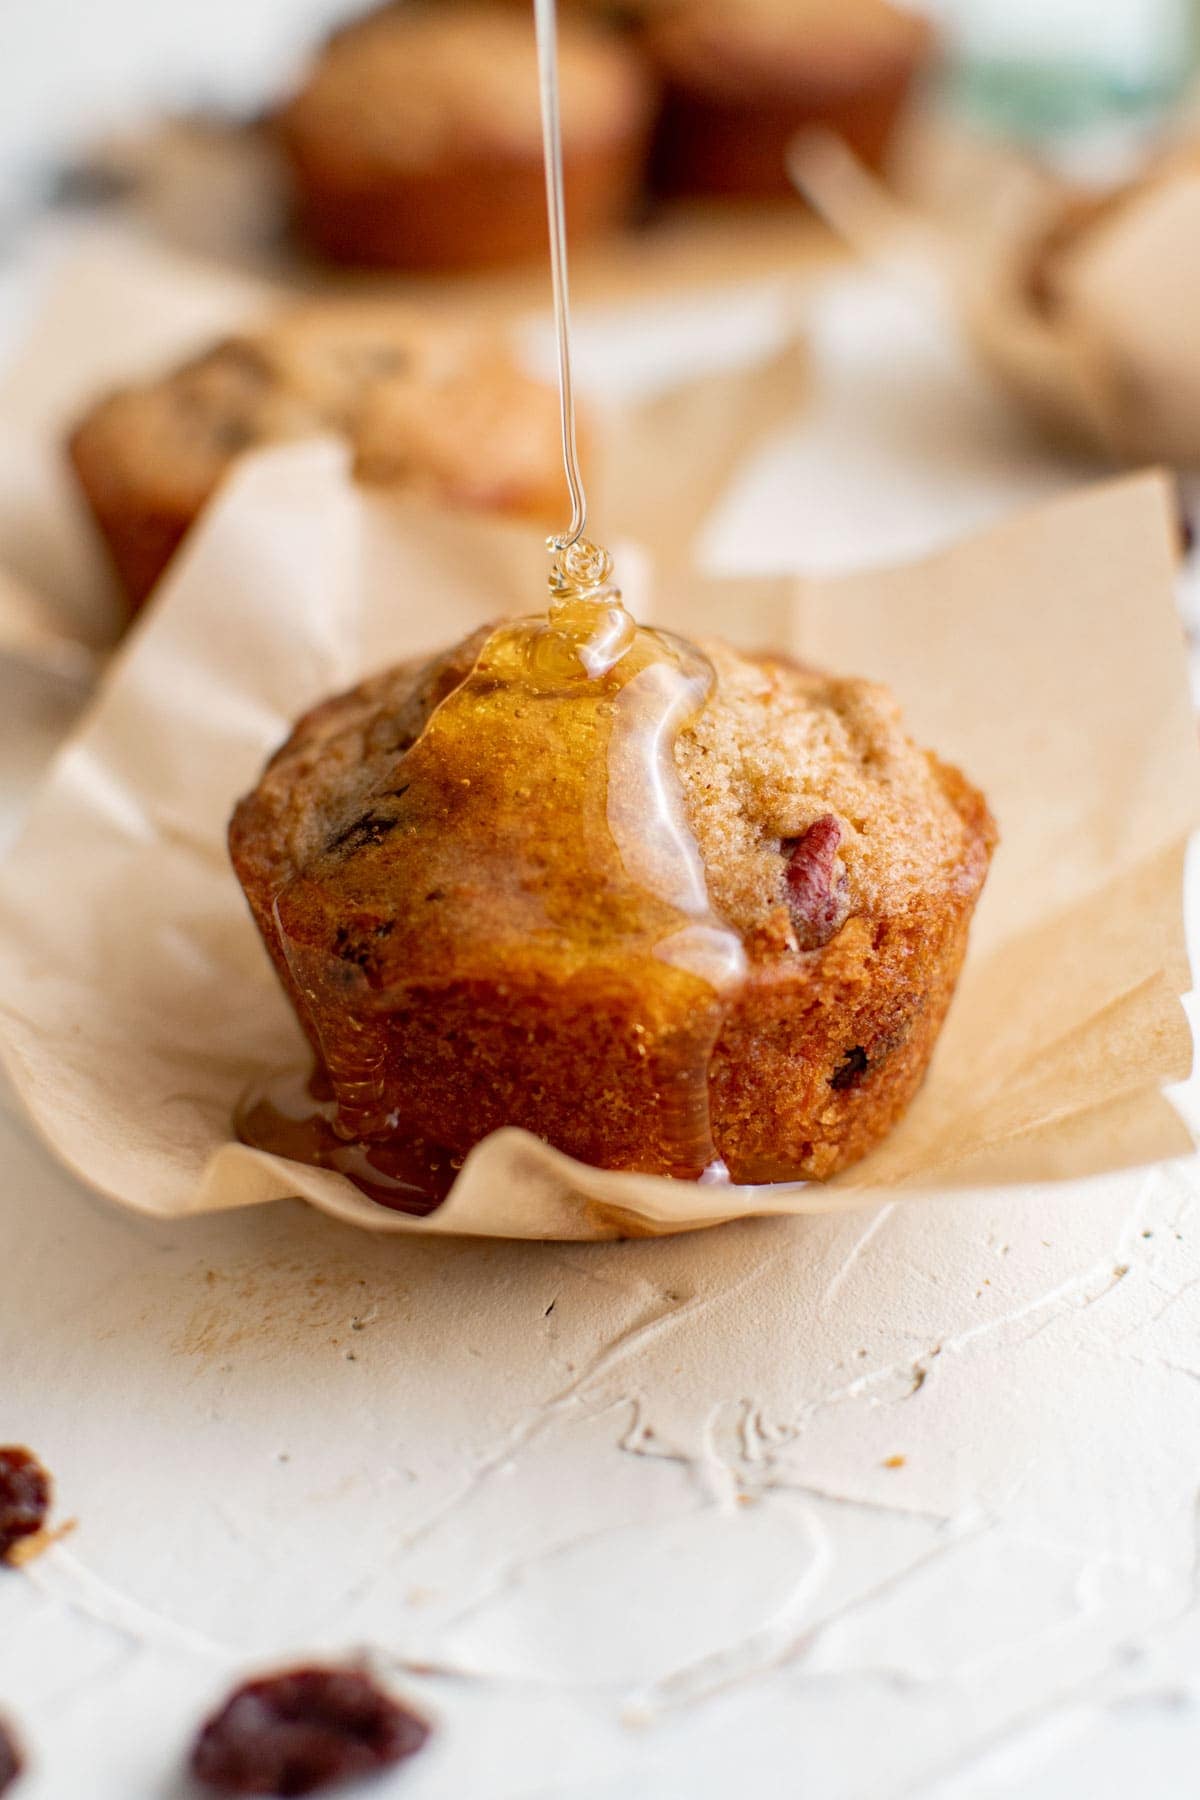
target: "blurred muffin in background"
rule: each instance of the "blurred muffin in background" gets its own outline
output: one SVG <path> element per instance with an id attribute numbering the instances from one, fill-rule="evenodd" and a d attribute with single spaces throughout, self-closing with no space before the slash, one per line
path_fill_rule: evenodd
<path id="1" fill-rule="evenodd" d="M 823 127 L 838 134 L 861 159 L 876 169 L 883 161 L 916 75 L 931 58 L 934 34 L 926 21 L 883 0 L 679 0 L 679 4 L 652 8 L 643 38 L 663 86 L 664 100 L 654 158 L 655 185 L 667 194 L 710 194 L 760 199 L 791 194 L 784 160 L 790 139 L 804 127 Z"/>
<path id="2" fill-rule="evenodd" d="M 284 315 L 256 333 L 230 338 L 156 379 L 121 389 L 94 405 L 70 436 L 67 453 L 132 607 L 144 602 L 197 517 L 241 452 L 325 431 L 343 435 L 351 446 L 357 475 L 365 482 L 429 494 L 448 503 L 551 521 L 564 502 L 557 393 L 519 369 L 505 345 L 470 328 L 431 322 L 405 308 L 311 306 Z"/>
<path id="3" fill-rule="evenodd" d="M 663 13 L 678 4 L 678 0 L 558 0 L 557 11 L 560 18 L 567 13 L 582 14 L 618 26 L 635 25 L 654 15 Z M 529 16 L 532 10 L 533 0 L 497 0 Z M 459 5 L 463 0 L 441 0 L 444 5 Z"/>
<path id="4" fill-rule="evenodd" d="M 497 4 L 436 5 L 416 3 L 389 5 L 344 28 L 327 43 L 303 88 L 282 111 L 278 126 L 292 174 L 299 227 L 316 252 L 339 263 L 426 270 L 482 267 L 544 254 L 547 238 L 535 38 L 530 11 Z M 596 24 L 573 16 L 562 21 L 559 50 L 565 184 L 571 235 L 575 242 L 598 236 L 624 219 L 639 192 L 653 115 L 652 86 L 636 48 Z"/>

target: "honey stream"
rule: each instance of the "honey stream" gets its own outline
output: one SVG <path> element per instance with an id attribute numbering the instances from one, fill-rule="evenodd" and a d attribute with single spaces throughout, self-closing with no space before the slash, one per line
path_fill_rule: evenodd
<path id="1" fill-rule="evenodd" d="M 573 511 L 568 531 L 549 543 L 554 555 L 547 612 L 501 625 L 488 636 L 469 675 L 433 711 L 421 733 L 346 825 L 274 900 L 275 949 L 291 973 L 319 1065 L 311 1080 L 285 1075 L 245 1098 L 236 1119 L 239 1136 L 262 1149 L 338 1171 L 381 1204 L 424 1214 L 443 1198 L 472 1143 L 502 1123 L 542 1131 L 552 1113 L 554 1142 L 587 1160 L 696 1178 L 720 1169 L 709 1120 L 708 1067 L 729 999 L 744 975 L 744 946 L 712 911 L 673 756 L 678 732 L 703 708 L 715 678 L 706 658 L 685 640 L 640 627 L 620 602 L 607 553 L 585 539 L 587 507 L 575 435 L 554 0 L 535 0 L 565 474 Z M 445 1076 L 445 1114 L 458 1122 L 454 1145 L 429 1095 L 432 1069 Z M 477 1115 L 464 1142 L 464 1092 Z M 546 1069 L 561 1052 L 574 1066 Z"/>

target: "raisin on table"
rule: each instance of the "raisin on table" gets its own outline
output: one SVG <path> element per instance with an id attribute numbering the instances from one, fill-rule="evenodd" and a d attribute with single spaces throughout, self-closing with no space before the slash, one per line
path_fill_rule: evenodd
<path id="1" fill-rule="evenodd" d="M 192 1753 L 191 1770 L 198 1779 L 215 1790 L 229 1794 L 287 1796 L 306 1795 L 386 1769 L 420 1751 L 429 1734 L 429 1725 L 382 1689 L 361 1669 L 309 1666 L 254 1680 L 235 1690 L 223 1707 L 204 1724 Z"/>
<path id="2" fill-rule="evenodd" d="M 19 1541 L 42 1530 L 51 1500 L 51 1481 L 47 1472 L 29 1450 L 19 1446 L 0 1446 L 0 1560 L 6 1560 Z"/>
<path id="3" fill-rule="evenodd" d="M 22 1758 L 14 1737 L 2 1718 L 0 1718 L 0 1794 L 5 1793 L 22 1772 L 23 1764 Z"/>

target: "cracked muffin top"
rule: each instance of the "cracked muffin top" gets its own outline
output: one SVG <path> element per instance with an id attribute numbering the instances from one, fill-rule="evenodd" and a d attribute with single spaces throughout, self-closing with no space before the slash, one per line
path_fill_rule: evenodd
<path id="1" fill-rule="evenodd" d="M 985 804 L 965 778 L 911 741 L 889 690 L 867 681 L 833 677 L 782 659 L 746 657 L 716 640 L 701 644 L 715 671 L 716 682 L 702 710 L 679 730 L 673 751 L 689 823 L 699 851 L 713 909 L 759 959 L 819 948 L 854 914 L 877 919 L 978 886 L 995 831 Z M 362 833 L 376 816 L 372 805 L 396 789 L 398 760 L 415 741 L 435 707 L 468 676 L 488 635 L 486 628 L 433 661 L 401 664 L 314 708 L 301 720 L 234 817 L 231 841 L 239 871 L 262 892 L 279 892 L 294 879 L 362 849 Z M 529 883 L 554 883 L 555 869 L 532 872 Z"/>
<path id="2" fill-rule="evenodd" d="M 369 481 L 427 491 L 450 501 L 539 515 L 556 500 L 561 481 L 556 397 L 551 389 L 521 371 L 504 345 L 468 327 L 444 324 L 396 307 L 313 306 L 282 315 L 257 331 L 232 337 L 158 378 L 121 389 L 99 402 L 76 428 L 71 447 L 76 463 L 105 494 L 136 493 L 140 506 L 198 512 L 237 455 L 253 448 L 326 431 L 348 438 L 360 477 Z"/>
<path id="3" fill-rule="evenodd" d="M 535 39 L 527 7 L 392 5 L 352 23 L 328 41 L 305 86 L 282 113 L 282 126 L 289 138 L 320 141 L 330 155 L 340 146 L 357 164 L 367 153 L 387 168 L 413 168 L 490 152 L 540 158 L 541 134 Z M 635 54 L 616 37 L 576 17 L 562 21 L 558 47 L 564 150 L 610 142 L 640 128 L 650 112 L 649 85 Z"/>

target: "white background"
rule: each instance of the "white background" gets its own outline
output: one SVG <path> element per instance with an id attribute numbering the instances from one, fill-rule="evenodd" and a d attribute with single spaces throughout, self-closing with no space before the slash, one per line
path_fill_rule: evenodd
<path id="1" fill-rule="evenodd" d="M 166 1227 L 130 1218 L 86 1195 L 0 1106 L 0 1439 L 33 1442 L 57 1474 L 60 1515 L 79 1518 L 73 1537 L 0 1587 L 0 1700 L 20 1718 L 35 1761 L 21 1800 L 184 1800 L 179 1758 L 199 1716 L 236 1676 L 283 1656 L 364 1646 L 439 1723 L 431 1751 L 373 1792 L 431 1800 L 720 1800 L 750 1792 L 818 1800 L 1108 1800 L 1196 1795 L 1200 1747 L 1200 1215 L 1192 1163 L 948 1208 L 888 1209 L 844 1220 L 755 1223 L 676 1242 L 579 1247 L 378 1243 L 293 1206 Z M 821 372 L 812 410 L 750 470 L 714 525 L 708 548 L 724 564 L 845 563 L 910 554 L 1080 476 L 1035 454 L 950 358 L 922 305 L 859 281 L 828 291 L 810 319 Z M 92 109 L 141 94 L 255 96 L 259 53 L 285 58 L 297 4 L 175 6 L 3 0 L 3 127 L 8 153 L 50 150 Z M 651 364 L 668 335 L 717 348 L 747 331 L 761 301 L 682 327 L 660 313 L 583 322 L 592 373 Z M 10 264 L 9 296 L 33 279 Z M 50 728 L 55 701 L 30 709 Z"/>

